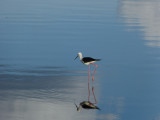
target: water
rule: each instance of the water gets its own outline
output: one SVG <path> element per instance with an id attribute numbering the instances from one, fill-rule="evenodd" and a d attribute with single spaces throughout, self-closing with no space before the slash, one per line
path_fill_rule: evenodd
<path id="1" fill-rule="evenodd" d="M 115 0 L 109 1 L 83 0 L 79 1 L 75 0 L 27 0 L 6 0 L 0 2 L 0 108 L 0 119 L 5 120 L 78 120 L 86 119 L 91 120 L 160 120 L 160 98 L 159 94 L 160 88 L 160 60 L 160 15 L 160 2 L 157 0 Z M 101 111 L 83 109 L 80 113 L 76 111 L 74 103 L 78 104 L 88 98 L 87 79 L 88 81 L 88 67 L 81 64 L 79 60 L 73 61 L 79 51 L 81 51 L 84 55 L 102 59 L 102 61 L 97 62 L 98 66 L 94 81 L 95 94 L 98 102 L 97 106 L 101 108 Z M 90 100 L 93 101 L 93 95 Z"/>

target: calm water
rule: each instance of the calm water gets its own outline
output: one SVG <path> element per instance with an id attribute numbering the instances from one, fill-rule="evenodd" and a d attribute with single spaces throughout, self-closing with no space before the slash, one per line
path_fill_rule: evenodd
<path id="1" fill-rule="evenodd" d="M 0 3 L 0 119 L 5 120 L 85 120 L 160 120 L 160 97 L 159 93 L 160 89 L 160 11 L 160 0 L 102 0 L 98 1 L 94 0 L 34 0 L 1 0 Z M 80 63 L 80 60 L 73 61 L 79 51 L 81 51 L 84 55 L 102 59 L 102 61 L 97 63 L 99 66 L 95 75 L 95 80 L 94 84 L 96 97 L 98 102 L 97 106 L 101 108 L 101 111 L 91 110 L 84 110 L 77 112 L 74 103 L 78 104 L 88 98 L 87 84 L 88 76 L 88 67 Z M 93 101 L 93 95 L 90 100 Z"/>

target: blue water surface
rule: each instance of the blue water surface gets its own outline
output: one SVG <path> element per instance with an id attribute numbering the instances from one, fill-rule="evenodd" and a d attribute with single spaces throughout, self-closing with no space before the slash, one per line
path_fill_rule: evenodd
<path id="1" fill-rule="evenodd" d="M 80 120 L 84 119 L 91 120 L 160 120 L 160 98 L 159 94 L 160 88 L 160 17 L 160 1 L 156 0 L 113 0 L 109 1 L 105 0 L 44 0 L 6 0 L 0 2 L 0 108 L 0 119 L 5 120 Z M 78 52 L 82 52 L 84 56 L 103 59 L 97 63 L 98 67 L 95 76 L 95 82 L 92 84 L 90 79 L 90 85 L 95 87 L 94 91 L 98 102 L 96 105 L 102 110 L 88 110 L 82 109 L 81 113 L 77 111 L 74 103 L 78 104 L 83 101 L 88 100 L 88 66 L 83 65 L 78 59 L 74 60 Z M 91 94 L 90 102 L 94 102 L 94 96 Z M 91 67 L 92 71 L 95 69 Z"/>

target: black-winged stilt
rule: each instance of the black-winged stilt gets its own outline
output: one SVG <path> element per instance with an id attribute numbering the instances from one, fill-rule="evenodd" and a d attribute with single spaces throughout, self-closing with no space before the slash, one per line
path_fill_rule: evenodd
<path id="1" fill-rule="evenodd" d="M 94 81 L 94 76 L 96 69 L 98 66 L 98 65 L 92 63 L 96 63 L 94 62 L 102 60 L 100 59 L 96 59 L 89 57 L 83 57 L 81 52 L 80 51 L 75 59 L 78 57 L 79 57 L 81 62 L 86 65 L 89 65 L 89 78 L 90 76 L 90 64 L 94 65 L 96 67 L 93 74 L 92 81 Z"/>
<path id="2" fill-rule="evenodd" d="M 81 62 L 86 65 L 89 65 L 95 63 L 96 61 L 100 61 L 100 59 L 96 59 L 89 57 L 83 57 L 81 52 L 80 51 L 75 59 L 78 57 L 80 57 Z"/>
<path id="3" fill-rule="evenodd" d="M 92 83 L 94 80 L 94 75 L 98 66 L 98 65 L 92 63 L 96 63 L 94 62 L 102 60 L 100 59 L 96 59 L 89 57 L 83 57 L 81 52 L 80 51 L 75 59 L 78 57 L 79 57 L 81 62 L 86 65 L 89 65 L 89 71 L 88 84 L 88 89 L 89 93 L 88 100 L 89 102 L 90 94 L 89 84 L 90 74 L 90 64 L 94 65 L 95 66 L 95 70 L 94 70 L 92 78 Z M 93 88 L 92 86 L 92 91 L 94 96 Z M 95 101 L 96 101 L 96 100 L 95 99 Z"/>
<path id="4" fill-rule="evenodd" d="M 89 101 L 84 101 L 80 103 L 79 106 L 79 107 L 75 104 L 76 107 L 78 112 L 80 112 L 82 108 L 87 109 L 96 109 L 101 110 L 99 108 Z"/>

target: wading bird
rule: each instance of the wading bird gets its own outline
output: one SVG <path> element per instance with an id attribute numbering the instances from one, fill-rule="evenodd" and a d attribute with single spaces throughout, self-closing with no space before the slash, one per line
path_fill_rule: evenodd
<path id="1" fill-rule="evenodd" d="M 89 102 L 90 94 L 89 84 L 90 74 L 90 64 L 94 65 L 95 66 L 95 70 L 94 70 L 92 78 L 92 83 L 94 80 L 94 75 L 98 66 L 99 65 L 93 64 L 97 61 L 100 61 L 102 59 L 96 59 L 89 57 L 83 57 L 81 52 L 80 51 L 77 55 L 77 57 L 75 59 L 78 57 L 79 57 L 81 62 L 86 65 L 89 65 L 89 71 L 88 84 L 88 90 L 89 94 L 88 99 Z M 92 91 L 93 91 L 93 90 L 92 89 Z M 93 94 L 94 94 L 94 93 L 93 92 Z M 95 99 L 95 101 L 96 101 L 96 100 Z"/>
<path id="2" fill-rule="evenodd" d="M 94 75 L 98 66 L 98 65 L 92 63 L 96 63 L 94 62 L 102 60 L 100 59 L 96 59 L 89 57 L 83 57 L 81 52 L 80 51 L 75 59 L 78 57 L 79 57 L 81 62 L 86 65 L 89 65 L 89 78 L 90 76 L 90 64 L 94 65 L 95 67 L 94 73 L 93 74 L 92 81 L 94 81 Z"/>

